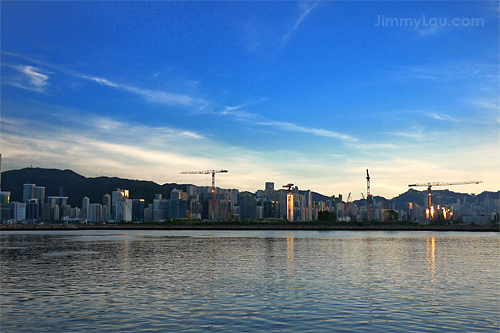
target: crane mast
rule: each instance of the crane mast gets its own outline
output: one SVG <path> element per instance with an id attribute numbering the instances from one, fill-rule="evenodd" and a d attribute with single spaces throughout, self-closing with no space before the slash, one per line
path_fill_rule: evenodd
<path id="1" fill-rule="evenodd" d="M 352 204 L 351 197 L 351 193 L 350 191 L 346 202 L 346 210 L 347 216 L 349 216 L 350 221 L 351 219 Z"/>
<path id="2" fill-rule="evenodd" d="M 370 178 L 369 174 L 368 169 L 366 170 L 367 174 L 366 181 L 367 179 L 367 216 L 369 222 L 371 219 L 370 207 L 371 203 L 370 184 Z"/>
<path id="3" fill-rule="evenodd" d="M 212 197 L 212 205 L 211 203 L 212 211 L 212 219 L 214 218 L 215 202 L 215 174 L 218 173 L 226 173 L 229 171 L 225 170 L 207 170 L 205 171 L 186 171 L 179 173 L 182 174 L 212 174 L 212 185 L 211 189 Z"/>

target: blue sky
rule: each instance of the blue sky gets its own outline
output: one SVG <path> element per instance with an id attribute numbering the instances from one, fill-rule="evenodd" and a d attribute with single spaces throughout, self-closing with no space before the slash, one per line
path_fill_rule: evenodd
<path id="1" fill-rule="evenodd" d="M 230 172 L 217 176 L 217 186 L 253 191 L 263 188 L 266 181 L 274 181 L 276 187 L 289 183 L 328 195 L 351 194 L 357 200 L 366 189 L 366 168 L 370 169 L 373 194 L 390 198 L 406 191 L 412 182 L 483 180 L 484 184 L 449 187 L 453 191 L 476 192 L 500 189 L 499 36 L 499 2 L 394 2 L 390 1 L 252 2 L 139 2 L 19 2 L 1 1 L 1 147 L 3 170 L 27 167 L 68 168 L 87 176 L 109 176 L 210 186 L 210 176 L 178 174 L 182 171 L 226 169 Z"/>

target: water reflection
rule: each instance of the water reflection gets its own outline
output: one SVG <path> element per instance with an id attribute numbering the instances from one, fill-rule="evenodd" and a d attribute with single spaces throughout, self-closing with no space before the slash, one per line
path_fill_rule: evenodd
<path id="1" fill-rule="evenodd" d="M 287 252 L 286 256 L 287 264 L 287 270 L 289 278 L 294 276 L 294 238 L 292 237 L 287 237 Z"/>
<path id="2" fill-rule="evenodd" d="M 434 286 L 435 284 L 435 278 L 436 272 L 435 247 L 436 249 L 435 242 L 435 237 L 430 237 L 428 238 L 427 239 L 427 251 L 428 271 L 429 275 L 430 273 L 431 282 Z"/>

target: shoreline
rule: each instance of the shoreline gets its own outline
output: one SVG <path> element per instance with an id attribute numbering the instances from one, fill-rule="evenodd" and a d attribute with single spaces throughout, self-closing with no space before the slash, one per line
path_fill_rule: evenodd
<path id="1" fill-rule="evenodd" d="M 466 225 L 438 226 L 420 225 L 422 226 L 394 225 L 367 225 L 363 226 L 349 225 L 327 225 L 287 224 L 283 225 L 263 224 L 223 224 L 165 224 L 161 225 L 147 224 L 46 224 L 8 224 L 0 225 L 0 232 L 7 231 L 37 231 L 92 230 L 243 230 L 284 230 L 327 231 L 340 231 L 344 230 L 349 231 L 455 231 L 478 232 L 500 232 L 500 227 L 488 225 L 484 226 L 478 225 L 474 226 Z"/>

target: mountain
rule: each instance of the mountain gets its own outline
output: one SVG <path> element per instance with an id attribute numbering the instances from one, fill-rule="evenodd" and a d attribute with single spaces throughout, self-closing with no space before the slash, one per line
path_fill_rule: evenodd
<path id="1" fill-rule="evenodd" d="M 188 184 L 181 184 L 169 183 L 161 185 L 151 181 L 132 180 L 113 177 L 104 177 L 88 178 L 78 174 L 70 170 L 46 169 L 42 168 L 26 168 L 18 170 L 13 170 L 2 172 L 2 191 L 11 191 L 11 202 L 17 201 L 22 202 L 23 198 L 23 184 L 34 184 L 45 187 L 45 196 L 58 196 L 62 187 L 64 197 L 68 197 L 68 203 L 73 207 L 81 207 L 83 197 L 89 197 L 91 203 L 102 203 L 104 194 L 110 194 L 118 188 L 129 190 L 130 198 L 143 198 L 148 204 L 153 201 L 155 194 L 162 194 L 163 198 L 170 198 L 170 192 L 175 188 L 185 191 Z"/>

